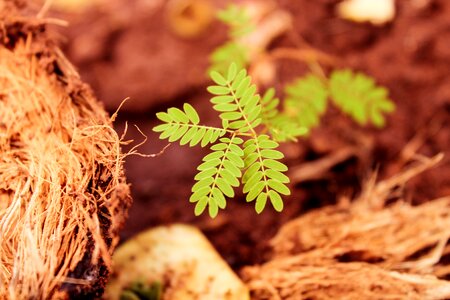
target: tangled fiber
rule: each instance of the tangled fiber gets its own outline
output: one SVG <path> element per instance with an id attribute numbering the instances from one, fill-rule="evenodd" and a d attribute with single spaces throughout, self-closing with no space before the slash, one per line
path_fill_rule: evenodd
<path id="1" fill-rule="evenodd" d="M 121 140 L 111 126 L 111 121 L 88 87 L 82 83 L 78 75 L 46 32 L 48 20 L 30 16 L 30 9 L 17 1 L 0 1 L 0 299 L 57 299 L 95 297 L 101 294 L 109 271 L 111 254 L 118 241 L 118 231 L 123 224 L 130 201 L 129 188 L 125 181 L 122 166 L 124 156 L 121 152 Z"/>
<path id="2" fill-rule="evenodd" d="M 376 183 L 373 178 L 366 185 L 360 197 L 353 202 L 346 201 L 335 206 L 325 207 L 309 213 L 284 225 L 271 242 L 273 250 L 273 259 L 264 265 L 244 268 L 243 275 L 255 299 L 450 299 L 450 283 L 443 279 L 450 279 L 450 269 L 448 263 L 450 256 L 450 246 L 448 242 L 450 235 L 450 197 L 437 199 L 415 207 L 401 200 L 387 206 L 395 189 L 417 174 L 435 165 L 442 159 L 442 154 L 430 159 L 424 159 L 418 164 L 392 178 Z"/>

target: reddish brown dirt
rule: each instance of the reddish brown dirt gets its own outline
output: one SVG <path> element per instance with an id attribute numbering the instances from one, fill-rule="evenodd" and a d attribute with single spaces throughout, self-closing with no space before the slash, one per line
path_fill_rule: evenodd
<path id="1" fill-rule="evenodd" d="M 360 128 L 332 110 L 326 115 L 322 128 L 314 131 L 310 139 L 286 148 L 288 165 L 293 166 L 319 158 L 340 147 L 362 140 L 371 145 L 363 157 L 350 159 L 338 165 L 321 180 L 305 182 L 293 187 L 294 194 L 285 200 L 285 211 L 277 214 L 269 208 L 260 215 L 240 197 L 229 201 L 227 209 L 214 220 L 204 217 L 194 218 L 193 207 L 188 201 L 196 166 L 205 152 L 173 145 L 157 158 L 130 157 L 127 162 L 127 173 L 134 195 L 134 201 L 123 237 L 126 238 L 150 226 L 175 222 L 186 222 L 199 226 L 234 268 L 261 261 L 264 257 L 267 242 L 282 224 L 308 209 L 332 203 L 341 195 L 353 195 L 358 192 L 362 180 L 377 167 L 381 178 L 396 173 L 402 166 L 401 155 L 405 145 L 415 137 L 424 143 L 419 152 L 429 156 L 443 151 L 450 155 L 450 17 L 450 2 L 444 0 L 426 1 L 397 1 L 397 16 L 393 22 L 381 27 L 344 21 L 336 17 L 334 10 L 337 1 L 279 0 L 280 5 L 289 9 L 295 17 L 295 30 L 309 45 L 339 58 L 339 65 L 361 70 L 375 77 L 378 82 L 388 87 L 397 106 L 397 112 L 388 118 L 388 126 L 384 129 Z M 201 111 L 201 115 L 206 122 L 215 120 L 216 115 L 210 111 L 204 87 L 206 82 L 203 76 L 208 52 L 224 38 L 223 27 L 214 23 L 205 34 L 193 40 L 182 40 L 165 29 L 163 13 L 148 15 L 142 12 L 134 12 L 133 19 L 127 21 L 111 32 L 105 24 L 111 20 L 97 12 L 77 23 L 68 36 L 77 37 L 68 47 L 68 52 L 79 66 L 82 74 L 112 109 L 125 97 L 132 96 L 132 101 L 124 107 L 116 126 L 119 131 L 123 129 L 125 121 L 139 126 L 142 131 L 149 135 L 149 140 L 139 151 L 146 153 L 156 153 L 165 145 L 150 130 L 156 123 L 153 113 L 188 100 Z M 405 187 L 407 198 L 416 203 L 450 194 L 450 166 L 447 157 L 440 167 L 428 172 Z M 299 63 L 280 61 L 278 83 L 285 82 L 305 68 Z M 293 46 L 293 37 L 287 36 L 276 40 L 272 46 Z M 97 39 L 96 48 L 83 56 L 78 51 Z M 129 135 L 139 140 L 139 134 L 132 128 Z"/>

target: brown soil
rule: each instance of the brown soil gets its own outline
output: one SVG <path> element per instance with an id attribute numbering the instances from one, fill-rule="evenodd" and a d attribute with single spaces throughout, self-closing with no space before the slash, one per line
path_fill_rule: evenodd
<path id="1" fill-rule="evenodd" d="M 450 80 L 448 65 L 450 61 L 450 2 L 444 0 L 424 1 L 397 1 L 397 14 L 393 22 L 381 27 L 344 21 L 335 16 L 334 7 L 338 1 L 280 0 L 279 4 L 293 13 L 296 35 L 284 36 L 275 41 L 271 47 L 294 46 L 300 36 L 308 45 L 338 57 L 340 66 L 361 70 L 375 77 L 378 82 L 388 87 L 398 109 L 388 120 L 388 126 L 382 130 L 360 128 L 334 111 L 329 111 L 320 129 L 314 131 L 310 139 L 286 147 L 287 163 L 292 167 L 320 158 L 346 146 L 358 147 L 364 150 L 340 163 L 319 179 L 301 182 L 292 187 L 295 193 L 285 201 L 285 209 L 281 214 L 268 209 L 260 215 L 240 197 L 229 201 L 228 207 L 214 221 L 204 216 L 198 218 L 193 216 L 193 207 L 188 201 L 196 167 L 204 152 L 172 145 L 158 158 L 129 157 L 126 166 L 128 179 L 132 184 L 134 203 L 123 235 L 125 239 L 150 226 L 178 222 L 186 222 L 199 226 L 229 263 L 235 268 L 262 261 L 267 251 L 267 242 L 282 224 L 312 208 L 334 203 L 340 195 L 352 196 L 359 192 L 361 182 L 373 170 L 378 168 L 380 177 L 384 178 L 398 172 L 415 151 L 430 156 L 439 152 L 450 153 Z M 156 124 L 154 112 L 188 101 L 199 109 L 204 120 L 214 122 L 216 115 L 211 113 L 204 88 L 206 82 L 203 74 L 207 63 L 207 53 L 224 39 L 223 27 L 213 22 L 205 34 L 193 39 L 180 39 L 167 28 L 163 6 L 160 11 L 149 13 L 136 9 L 131 12 L 133 16 L 110 30 L 112 19 L 109 11 L 91 12 L 89 17 L 73 20 L 73 27 L 69 29 L 68 52 L 77 63 L 82 74 L 113 111 L 124 97 L 132 96 L 132 101 L 125 105 L 116 126 L 120 133 L 126 122 L 137 124 L 144 133 L 149 135 L 149 141 L 139 149 L 144 153 L 157 153 L 165 146 L 150 130 Z M 450 194 L 450 162 L 446 157 L 439 167 L 427 172 L 404 187 L 405 199 L 417 203 Z M 282 60 L 278 67 L 277 85 L 301 74 L 305 66 Z M 122 5 L 125 11 L 133 10 L 127 1 L 115 1 L 116 5 Z M 94 50 L 79 54 L 83 47 L 92 46 L 96 40 Z M 135 130 L 129 134 L 139 141 L 141 135 Z"/>

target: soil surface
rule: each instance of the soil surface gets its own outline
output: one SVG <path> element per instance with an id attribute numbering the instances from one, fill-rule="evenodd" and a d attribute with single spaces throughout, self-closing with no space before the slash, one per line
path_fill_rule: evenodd
<path id="1" fill-rule="evenodd" d="M 445 0 L 397 1 L 397 12 L 394 21 L 381 27 L 344 21 L 336 16 L 335 7 L 338 1 L 280 0 L 278 4 L 291 12 L 294 18 L 294 33 L 279 38 L 269 47 L 294 46 L 298 40 L 337 58 L 340 67 L 349 67 L 366 72 L 388 88 L 397 108 L 396 112 L 388 117 L 388 125 L 383 129 L 361 128 L 332 109 L 327 114 L 321 127 L 313 131 L 310 138 L 284 147 L 287 163 L 293 169 L 347 147 L 356 148 L 356 152 L 317 179 L 292 184 L 293 195 L 285 199 L 285 210 L 278 214 L 269 207 L 260 215 L 255 214 L 253 204 L 247 204 L 241 194 L 229 201 L 226 209 L 213 220 L 206 216 L 195 217 L 193 213 L 194 206 L 188 202 L 195 170 L 205 152 L 172 144 L 162 155 L 155 158 L 129 157 L 126 163 L 127 176 L 132 188 L 134 201 L 126 227 L 122 234 L 124 239 L 151 226 L 172 223 L 190 223 L 200 227 L 228 262 L 235 268 L 260 262 L 268 255 L 267 243 L 282 224 L 312 208 L 334 203 L 342 196 L 352 196 L 358 193 L 362 183 L 374 170 L 378 170 L 379 177 L 384 178 L 398 172 L 414 152 L 429 156 L 442 152 L 450 155 L 450 2 Z M 122 132 L 127 121 L 129 125 L 128 136 L 139 141 L 144 139 L 132 125 L 136 124 L 149 137 L 139 151 L 146 154 L 159 152 L 166 144 L 150 130 L 156 124 L 155 113 L 171 106 L 181 106 L 186 100 L 199 109 L 202 120 L 214 124 L 218 117 L 211 111 L 205 88 L 207 82 L 205 75 L 208 53 L 225 39 L 225 30 L 219 23 L 213 21 L 202 34 L 190 39 L 178 37 L 168 26 L 165 12 L 168 8 L 164 6 L 146 11 L 137 7 L 146 1 L 137 1 L 136 8 L 127 1 L 113 1 L 116 8 L 91 11 L 80 18 L 74 18 L 68 32 L 67 53 L 79 68 L 83 78 L 89 82 L 112 113 L 124 97 L 132 97 L 124 106 L 115 124 L 118 131 Z M 419 203 L 450 194 L 450 161 L 446 157 L 440 166 L 411 181 L 403 190 L 408 200 Z M 305 65 L 285 60 L 277 65 L 276 87 L 305 71 Z"/>

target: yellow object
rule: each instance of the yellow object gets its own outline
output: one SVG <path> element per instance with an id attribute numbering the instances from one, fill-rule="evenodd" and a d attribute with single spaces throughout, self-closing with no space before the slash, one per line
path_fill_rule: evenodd
<path id="1" fill-rule="evenodd" d="M 70 12 L 74 12 L 81 11 L 89 7 L 94 6 L 100 4 L 104 1 L 102 0 L 52 0 L 51 4 L 52 8 L 59 10 Z"/>
<path id="2" fill-rule="evenodd" d="M 365 22 L 367 21 L 377 25 L 385 23 L 392 20 L 395 15 L 395 5 L 394 0 L 345 0 L 338 5 L 337 10 L 339 16 L 346 19 L 358 22 Z"/>
<path id="3" fill-rule="evenodd" d="M 247 288 L 219 255 L 210 243 L 198 229 L 185 225 L 172 225 L 154 228 L 138 235 L 119 247 L 113 256 L 113 265 L 114 271 L 105 293 L 106 299 L 119 299 L 121 292 L 133 282 L 140 280 L 150 284 L 156 281 L 163 283 L 163 295 L 162 299 L 181 300 L 250 300 Z"/>
<path id="4" fill-rule="evenodd" d="M 168 2 L 167 13 L 169 24 L 173 31 L 178 35 L 185 38 L 193 38 L 201 34 L 208 28 L 214 17 L 214 9 L 210 1 L 206 0 L 171 0 Z"/>

